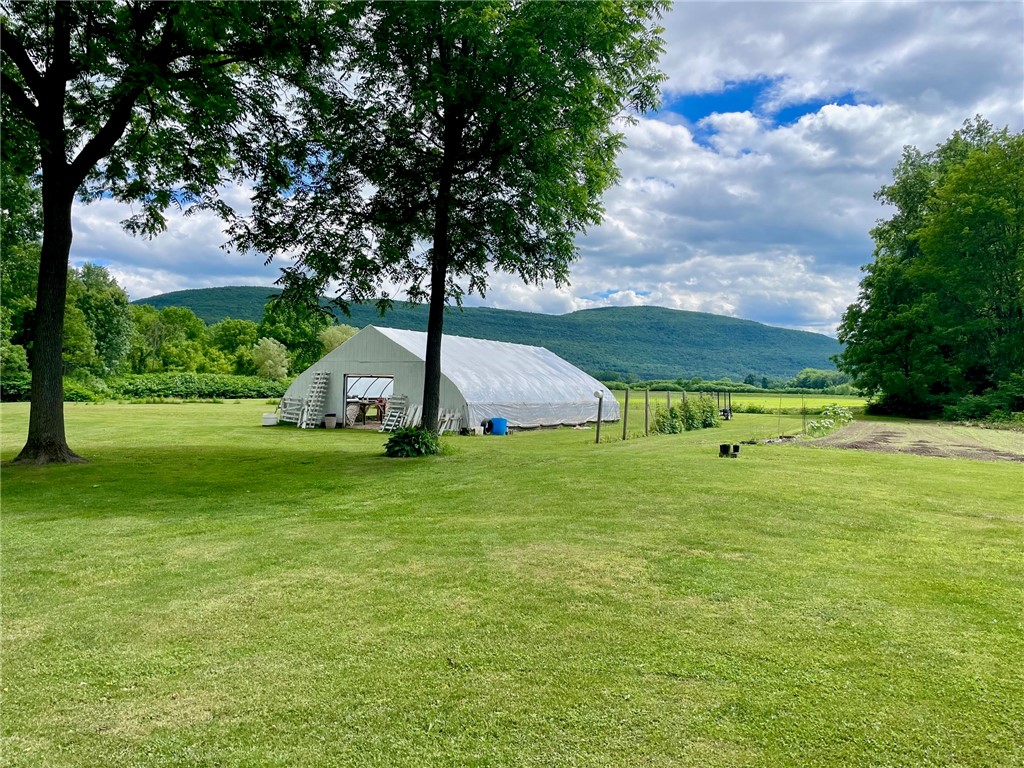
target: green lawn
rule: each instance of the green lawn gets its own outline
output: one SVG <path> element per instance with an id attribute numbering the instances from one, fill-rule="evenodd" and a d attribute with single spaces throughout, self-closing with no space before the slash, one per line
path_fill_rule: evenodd
<path id="1" fill-rule="evenodd" d="M 259 427 L 263 404 L 67 405 L 70 444 L 93 463 L 43 468 L 2 467 L 2 764 L 15 766 L 1024 766 L 1024 468 L 1019 464 L 867 453 L 800 446 L 743 446 L 738 460 L 717 458 L 717 444 L 777 431 L 778 416 L 741 414 L 720 429 L 595 445 L 593 431 L 563 430 L 449 439 L 449 454 L 424 460 L 383 459 L 379 433 Z M 0 407 L 0 456 L 9 461 L 23 444 L 27 406 Z M 800 417 L 784 416 L 784 432 L 799 427 Z"/>

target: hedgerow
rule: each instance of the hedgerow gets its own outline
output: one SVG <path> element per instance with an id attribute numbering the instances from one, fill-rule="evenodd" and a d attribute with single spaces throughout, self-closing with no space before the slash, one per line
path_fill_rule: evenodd
<path id="1" fill-rule="evenodd" d="M 278 398 L 283 395 L 290 383 L 286 380 L 277 380 L 251 376 L 241 376 L 224 374 L 174 373 L 160 373 L 123 376 L 107 382 L 111 397 L 131 399 L 165 398 L 186 399 L 241 399 Z"/>
<path id="2" fill-rule="evenodd" d="M 225 374 L 177 373 L 126 375 L 105 381 L 95 377 L 81 378 L 64 378 L 64 402 L 88 402 L 115 399 L 157 401 L 166 399 L 191 400 L 278 399 L 284 394 L 291 381 Z M 19 378 L 7 377 L 3 379 L 0 395 L 4 401 L 26 401 L 30 399 L 30 379 L 27 375 Z"/>

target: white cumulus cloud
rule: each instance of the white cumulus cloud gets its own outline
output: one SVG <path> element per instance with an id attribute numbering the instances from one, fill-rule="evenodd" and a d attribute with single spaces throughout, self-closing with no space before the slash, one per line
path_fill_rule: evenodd
<path id="1" fill-rule="evenodd" d="M 727 314 L 779 325 L 831 333 L 857 292 L 860 266 L 871 260 L 870 227 L 887 213 L 872 196 L 888 180 L 905 144 L 931 149 L 977 113 L 1016 132 L 1024 129 L 1024 4 L 1017 2 L 870 1 L 794 2 L 681 2 L 666 17 L 666 111 L 642 117 L 626 130 L 627 146 L 620 158 L 621 184 L 606 193 L 604 222 L 578 238 L 581 254 L 566 288 L 527 286 L 506 275 L 494 275 L 487 297 L 466 302 L 502 308 L 558 313 L 594 306 L 646 304 Z M 259 255 L 224 252 L 222 224 L 212 215 L 170 216 L 167 232 L 152 241 L 130 237 L 118 225 L 132 210 L 107 199 L 75 208 L 73 262 L 103 262 L 135 298 L 188 287 L 273 283 L 280 264 L 265 267 Z M 247 189 L 235 186 L 224 191 L 233 205 L 245 208 Z"/>

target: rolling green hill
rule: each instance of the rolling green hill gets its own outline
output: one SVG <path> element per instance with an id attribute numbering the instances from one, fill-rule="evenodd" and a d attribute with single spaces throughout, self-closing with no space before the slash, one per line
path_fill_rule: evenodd
<path id="1" fill-rule="evenodd" d="M 698 376 L 709 379 L 727 376 L 740 380 L 749 373 L 789 378 L 805 367 L 832 369 L 830 357 L 840 350 L 837 340 L 823 335 L 768 326 L 751 321 L 709 314 L 654 307 L 609 307 L 584 310 L 562 315 L 551 315 L 476 307 L 448 310 L 444 332 L 451 334 L 543 346 L 590 373 L 610 371 L 631 373 L 645 379 L 672 379 Z M 136 301 L 157 307 L 186 306 L 209 324 L 230 317 L 259 322 L 267 299 L 278 290 L 264 287 L 227 287 L 173 292 Z M 359 327 L 372 325 L 425 331 L 427 314 L 425 306 L 398 305 L 382 319 L 372 306 L 353 306 L 351 318 L 339 317 L 339 321 Z"/>

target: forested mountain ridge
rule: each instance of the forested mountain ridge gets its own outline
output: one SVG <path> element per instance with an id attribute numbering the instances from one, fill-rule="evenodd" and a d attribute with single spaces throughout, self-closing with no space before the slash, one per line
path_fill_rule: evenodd
<path id="1" fill-rule="evenodd" d="M 752 321 L 703 313 L 646 306 L 593 308 L 562 315 L 554 315 L 474 307 L 449 309 L 444 326 L 448 334 L 543 346 L 590 373 L 633 374 L 643 379 L 671 379 L 698 376 L 709 379 L 727 376 L 739 380 L 750 374 L 789 378 L 804 368 L 833 369 L 830 357 L 841 351 L 837 340 L 824 335 L 773 327 Z M 229 287 L 177 291 L 134 301 L 156 307 L 184 306 L 210 324 L 229 317 L 260 322 L 266 301 L 279 291 L 269 287 Z M 426 306 L 398 303 L 383 319 L 373 306 L 354 305 L 349 319 L 338 313 L 338 321 L 361 328 L 370 325 L 425 331 L 427 315 Z"/>

